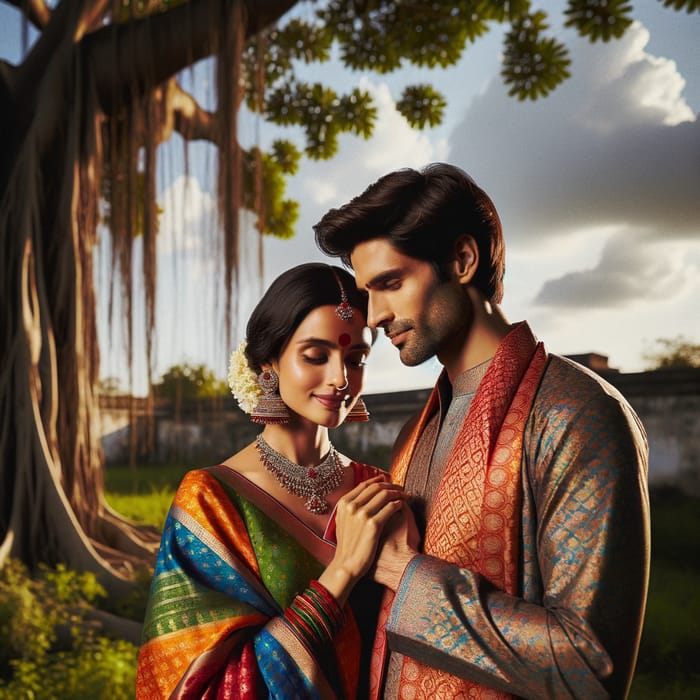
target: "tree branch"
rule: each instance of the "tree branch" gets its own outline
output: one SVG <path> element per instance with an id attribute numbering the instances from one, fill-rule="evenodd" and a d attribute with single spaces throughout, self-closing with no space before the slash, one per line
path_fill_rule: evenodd
<path id="1" fill-rule="evenodd" d="M 18 109 L 18 117 L 22 123 L 31 120 L 34 111 L 36 94 L 43 84 L 42 78 L 49 71 L 56 69 L 56 58 L 71 56 L 72 46 L 94 19 L 103 15 L 109 6 L 110 0 L 63 0 L 49 16 L 48 22 L 26 58 L 17 68 L 15 84 L 16 90 L 15 99 Z"/>
<path id="2" fill-rule="evenodd" d="M 92 67 L 102 107 L 108 114 L 124 103 L 142 95 L 150 89 L 195 62 L 215 52 L 219 42 L 227 5 L 236 0 L 193 0 L 188 3 L 159 14 L 121 24 L 105 26 L 85 37 L 83 47 L 87 54 L 85 64 Z M 268 24 L 275 21 L 296 4 L 296 0 L 258 0 L 247 3 L 248 13 L 246 36 L 251 36 Z"/>
<path id="3" fill-rule="evenodd" d="M 187 140 L 205 140 L 217 144 L 217 119 L 216 114 L 203 109 L 192 96 L 175 83 L 171 99 L 171 106 L 174 116 L 174 129 Z"/>
<path id="4" fill-rule="evenodd" d="M 41 31 L 48 25 L 52 12 L 43 0 L 4 0 L 7 4 L 15 7 L 20 10 L 29 22 L 37 29 Z"/>

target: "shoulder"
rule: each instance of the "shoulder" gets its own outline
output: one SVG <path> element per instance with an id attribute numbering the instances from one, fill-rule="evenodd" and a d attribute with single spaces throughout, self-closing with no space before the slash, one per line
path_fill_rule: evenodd
<path id="1" fill-rule="evenodd" d="M 188 471 L 183 477 L 178 486 L 174 501 L 175 505 L 182 505 L 186 503 L 200 502 L 203 500 L 209 500 L 220 495 L 221 487 L 220 480 L 215 477 L 215 469 L 210 468 L 199 468 Z"/>
<path id="2" fill-rule="evenodd" d="M 626 436 L 646 443 L 646 437 L 641 422 L 630 404 L 617 388 L 593 371 L 563 356 L 550 354 L 535 397 L 530 418 L 531 427 L 535 432 L 554 431 L 563 433 L 586 432 L 611 435 Z"/>
<path id="3" fill-rule="evenodd" d="M 179 484 L 174 501 L 177 506 L 188 502 L 192 507 L 195 503 L 223 503 L 238 502 L 241 492 L 241 484 L 247 482 L 254 483 L 243 466 L 239 468 L 230 464 L 231 460 L 226 460 L 226 462 L 201 468 L 194 469 L 186 473 Z M 243 488 L 243 493 L 247 492 Z"/>
<path id="4" fill-rule="evenodd" d="M 574 404 L 594 404 L 601 408 L 607 405 L 611 407 L 619 406 L 632 411 L 631 406 L 619 390 L 601 376 L 592 370 L 574 361 L 560 355 L 550 354 L 536 396 L 536 402 L 546 405 L 550 403 L 557 405 L 563 402 L 570 402 Z"/>

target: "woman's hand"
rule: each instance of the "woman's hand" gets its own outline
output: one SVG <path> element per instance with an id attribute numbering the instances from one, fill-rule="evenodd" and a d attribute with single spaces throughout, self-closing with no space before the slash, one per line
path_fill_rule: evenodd
<path id="1" fill-rule="evenodd" d="M 385 526 L 395 513 L 400 511 L 406 499 L 404 491 L 398 486 L 387 481 L 384 476 L 378 475 L 359 484 L 343 496 L 336 505 L 336 551 L 333 559 L 319 579 L 342 606 L 354 585 L 373 565 L 380 539 Z"/>

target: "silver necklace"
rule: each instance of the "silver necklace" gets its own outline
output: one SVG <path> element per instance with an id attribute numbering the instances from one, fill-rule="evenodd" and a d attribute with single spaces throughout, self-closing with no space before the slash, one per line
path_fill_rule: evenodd
<path id="1" fill-rule="evenodd" d="M 326 514 L 330 508 L 330 504 L 325 500 L 325 496 L 339 486 L 343 479 L 343 466 L 335 448 L 331 445 L 328 453 L 321 463 L 313 467 L 306 467 L 295 463 L 271 447 L 259 433 L 256 439 L 256 447 L 258 451 L 263 465 L 288 492 L 296 496 L 306 499 L 305 508 L 315 514 Z"/>

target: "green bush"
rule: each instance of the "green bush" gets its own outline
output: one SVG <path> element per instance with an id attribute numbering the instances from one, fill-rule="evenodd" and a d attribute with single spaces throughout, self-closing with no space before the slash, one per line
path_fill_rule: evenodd
<path id="1" fill-rule="evenodd" d="M 127 700 L 133 697 L 137 647 L 123 640 L 111 640 L 99 635 L 86 619 L 86 614 L 105 593 L 93 574 L 72 572 L 61 566 L 54 569 L 42 567 L 37 578 L 31 578 L 23 564 L 9 559 L 0 570 L 0 700 L 103 700 Z"/>

